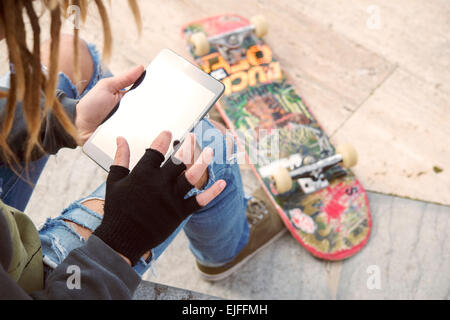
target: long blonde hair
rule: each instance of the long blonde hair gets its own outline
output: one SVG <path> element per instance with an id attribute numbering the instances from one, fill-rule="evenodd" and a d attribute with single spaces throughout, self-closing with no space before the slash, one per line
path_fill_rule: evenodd
<path id="1" fill-rule="evenodd" d="M 88 11 L 89 0 L 41 0 L 43 11 L 50 11 L 50 33 L 51 37 L 50 48 L 50 56 L 47 75 L 43 73 L 41 65 L 40 44 L 41 29 L 38 15 L 32 0 L 0 0 L 0 27 L 4 29 L 10 65 L 10 88 L 8 92 L 0 92 L 0 98 L 7 98 L 4 115 L 0 121 L 0 155 L 3 161 L 11 167 L 19 165 L 18 160 L 8 143 L 8 137 L 12 129 L 17 102 L 22 102 L 24 116 L 26 123 L 28 136 L 25 143 L 24 156 L 25 163 L 28 163 L 35 148 L 42 149 L 39 136 L 43 119 L 50 111 L 62 126 L 74 139 L 78 141 L 77 131 L 64 109 L 56 97 L 56 91 L 58 80 L 58 61 L 60 42 L 60 34 L 62 23 L 62 17 L 67 17 L 68 7 L 76 5 L 79 9 L 81 21 L 85 21 Z M 106 8 L 102 0 L 94 0 L 102 21 L 104 38 L 103 51 L 103 58 L 107 59 L 111 56 L 112 44 L 111 28 Z M 79 78 L 79 55 L 78 51 L 79 31 L 76 25 L 74 31 L 74 61 L 75 79 Z M 130 7 L 140 32 L 142 23 L 139 8 L 136 0 L 128 0 Z M 24 20 L 24 11 L 27 16 L 31 26 L 33 38 L 33 43 L 31 51 L 27 46 L 26 40 L 27 36 Z M 41 109 L 40 100 L 42 92 L 45 97 L 45 107 Z"/>

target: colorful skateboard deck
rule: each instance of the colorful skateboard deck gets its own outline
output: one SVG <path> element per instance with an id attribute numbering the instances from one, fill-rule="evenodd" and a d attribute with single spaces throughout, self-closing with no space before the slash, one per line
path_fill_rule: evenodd
<path id="1" fill-rule="evenodd" d="M 328 186 L 307 195 L 295 180 L 292 190 L 282 195 L 278 194 L 270 176 L 278 166 L 297 167 L 335 155 L 335 149 L 303 100 L 295 91 L 269 46 L 261 38 L 257 38 L 253 33 L 245 34 L 238 46 L 228 53 L 214 45 L 215 41 L 246 29 L 251 25 L 248 20 L 237 15 L 226 14 L 192 22 L 182 28 L 182 36 L 189 44 L 190 51 L 196 63 L 207 73 L 222 81 L 226 87 L 224 95 L 216 106 L 224 121 L 238 139 L 240 147 L 245 149 L 247 159 L 270 200 L 275 204 L 280 215 L 288 229 L 298 242 L 316 257 L 327 260 L 340 260 L 350 257 L 362 249 L 369 239 L 372 223 L 368 197 L 363 187 L 351 171 L 338 165 L 333 167 L 327 171 L 327 177 L 338 177 L 330 180 Z M 201 31 L 212 42 L 208 54 L 197 56 L 189 40 L 192 35 Z"/>

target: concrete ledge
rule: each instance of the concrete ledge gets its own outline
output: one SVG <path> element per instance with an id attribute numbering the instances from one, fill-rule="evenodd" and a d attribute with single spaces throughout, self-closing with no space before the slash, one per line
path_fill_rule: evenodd
<path id="1" fill-rule="evenodd" d="M 168 286 L 155 283 L 147 281 L 142 281 L 137 290 L 133 298 L 135 300 L 222 300 L 219 298 L 191 291 Z"/>

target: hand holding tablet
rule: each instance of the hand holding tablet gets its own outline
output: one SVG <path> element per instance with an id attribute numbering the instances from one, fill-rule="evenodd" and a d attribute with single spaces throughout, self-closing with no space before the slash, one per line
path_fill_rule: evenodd
<path id="1" fill-rule="evenodd" d="M 172 139 L 170 132 L 161 132 L 131 172 L 128 168 L 129 156 L 128 144 L 121 138 L 117 138 L 117 150 L 113 166 L 111 166 L 106 185 L 106 193 L 104 209 L 104 216 L 101 224 L 93 233 L 116 251 L 126 257 L 134 265 L 144 253 L 160 244 L 191 214 L 207 204 L 223 191 L 226 185 L 225 180 L 218 180 L 207 190 L 197 195 L 184 199 L 187 193 L 197 181 L 206 169 L 212 158 L 212 149 L 205 148 L 196 163 L 188 169 L 184 163 L 170 159 L 161 166 Z M 191 142 L 185 142 L 179 150 L 190 149 Z"/>
<path id="2" fill-rule="evenodd" d="M 136 165 L 154 139 L 163 131 L 172 131 L 172 141 L 183 141 L 185 137 L 208 112 L 224 91 L 223 84 L 168 49 L 163 49 L 147 68 L 142 77 L 137 81 L 132 89 L 124 95 L 115 113 L 95 131 L 83 147 L 83 151 L 104 169 L 108 171 L 114 159 L 116 148 L 116 139 L 119 135 L 127 140 L 130 148 L 130 170 Z M 173 152 L 172 142 L 167 157 Z"/>
<path id="3" fill-rule="evenodd" d="M 123 89 L 133 85 L 141 76 L 145 70 L 143 66 L 137 66 L 121 74 L 110 78 L 105 78 L 99 81 L 78 103 L 76 107 L 76 115 L 75 122 L 80 140 L 81 145 L 84 145 L 90 137 L 105 120 L 126 93 Z"/>
<path id="4" fill-rule="evenodd" d="M 81 131 L 82 138 L 90 137 L 83 147 L 84 152 L 109 173 L 107 182 L 102 225 L 94 233 L 111 247 L 134 264 L 141 255 L 158 244 L 170 234 L 187 216 L 216 198 L 226 188 L 226 182 L 222 180 L 217 181 L 209 188 L 193 197 L 184 200 L 186 194 L 195 184 L 200 182 L 213 156 L 211 148 L 206 148 L 193 164 L 195 136 L 191 133 L 187 135 L 210 109 L 221 95 L 224 89 L 223 85 L 169 50 L 163 50 L 145 71 L 140 67 L 134 69 L 126 74 L 103 81 L 104 86 L 92 91 L 81 100 L 76 109 L 86 110 L 78 114 L 78 120 L 95 119 L 84 124 L 98 124 L 106 118 L 93 134 L 91 127 L 84 125 L 86 136 Z M 163 161 L 173 152 L 173 140 L 183 141 L 185 137 L 189 137 L 180 147 L 174 157 L 182 161 Z M 108 101 L 103 101 L 102 94 L 108 91 Z M 128 91 L 120 91 L 133 83 L 133 87 Z M 114 98 L 119 102 L 111 113 L 111 106 L 116 104 Z"/>

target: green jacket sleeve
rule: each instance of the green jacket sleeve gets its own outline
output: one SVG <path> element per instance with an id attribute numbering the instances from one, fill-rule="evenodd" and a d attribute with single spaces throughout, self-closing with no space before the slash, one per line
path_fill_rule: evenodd
<path id="1" fill-rule="evenodd" d="M 114 251 L 95 236 L 92 236 L 83 247 L 73 250 L 65 260 L 52 273 L 47 280 L 44 290 L 32 293 L 28 295 L 17 283 L 12 280 L 5 270 L 4 264 L 0 263 L 0 300 L 28 300 L 32 299 L 41 300 L 80 300 L 84 299 L 93 300 L 126 300 L 131 299 L 140 281 L 139 277 L 133 269 Z M 5 254 L 5 248 L 2 249 L 0 256 Z M 76 281 L 75 277 L 79 277 Z"/>

